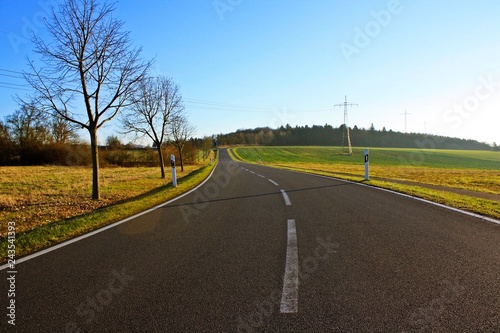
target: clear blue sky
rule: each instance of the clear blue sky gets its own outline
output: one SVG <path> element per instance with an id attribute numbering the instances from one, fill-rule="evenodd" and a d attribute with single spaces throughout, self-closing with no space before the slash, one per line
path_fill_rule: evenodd
<path id="1" fill-rule="evenodd" d="M 330 124 L 337 127 L 343 123 L 343 108 L 333 108 L 347 96 L 349 101 L 359 105 L 349 110 L 349 125 L 368 128 L 372 122 L 377 130 L 383 128 L 404 131 L 405 118 L 402 114 L 407 110 L 407 131 L 439 134 L 500 144 L 500 46 L 500 2 L 496 0 L 467 1 L 457 0 L 429 1 L 403 0 L 399 1 L 269 0 L 154 0 L 120 0 L 114 15 L 123 20 L 137 46 L 143 46 L 143 58 L 157 57 L 152 73 L 169 75 L 180 85 L 191 122 L 197 126 L 199 136 L 230 132 L 238 129 L 264 126 Z M 1 15 L 0 20 L 0 118 L 13 112 L 17 107 L 10 96 L 27 93 L 16 73 L 26 69 L 26 56 L 34 57 L 31 43 L 23 39 L 30 28 L 43 36 L 45 29 L 40 23 L 47 0 L 0 0 Z M 114 123 L 101 133 L 100 140 L 113 133 Z"/>

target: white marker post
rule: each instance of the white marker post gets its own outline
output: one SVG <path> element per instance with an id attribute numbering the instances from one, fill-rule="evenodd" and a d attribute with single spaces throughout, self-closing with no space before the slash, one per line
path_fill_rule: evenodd
<path id="1" fill-rule="evenodd" d="M 365 180 L 369 180 L 369 151 L 370 150 L 366 149 L 364 151 L 365 170 Z"/>
<path id="2" fill-rule="evenodd" d="M 172 175 L 172 185 L 175 187 L 177 187 L 176 168 L 175 165 L 175 157 L 172 153 L 171 155 L 171 159 Z"/>

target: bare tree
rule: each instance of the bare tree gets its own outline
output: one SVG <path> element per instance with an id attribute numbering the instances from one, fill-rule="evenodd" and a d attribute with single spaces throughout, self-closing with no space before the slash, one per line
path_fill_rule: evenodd
<path id="1" fill-rule="evenodd" d="M 121 147 L 125 146 L 123 144 L 117 136 L 113 135 L 106 137 L 106 144 L 107 148 L 113 150 L 118 150 L 123 148 Z"/>
<path id="2" fill-rule="evenodd" d="M 68 144 L 72 144 L 80 142 L 77 134 L 75 129 L 77 129 L 75 125 L 60 117 L 54 116 L 51 122 L 51 130 L 54 143 L 63 145 Z"/>
<path id="3" fill-rule="evenodd" d="M 14 148 L 14 144 L 11 138 L 7 125 L 0 121 L 0 165 L 4 165 L 11 161 L 12 159 L 13 152 Z"/>
<path id="4" fill-rule="evenodd" d="M 184 109 L 182 101 L 182 97 L 178 87 L 171 78 L 162 76 L 158 77 L 149 77 L 141 80 L 140 87 L 133 96 L 133 105 L 122 114 L 122 123 L 125 133 L 134 133 L 138 137 L 148 136 L 153 142 L 153 146 L 157 149 L 160 168 L 161 170 L 161 178 L 165 178 L 164 161 L 162 150 L 163 144 L 167 136 L 167 128 L 172 118 L 181 114 Z"/>
<path id="5" fill-rule="evenodd" d="M 34 63 L 29 61 L 30 72 L 24 75 L 29 84 L 35 89 L 38 102 L 42 109 L 89 131 L 90 137 L 93 173 L 92 199 L 100 199 L 99 176 L 98 129 L 115 117 L 122 108 L 126 106 L 129 96 L 134 92 L 137 83 L 145 74 L 151 62 L 142 62 L 139 57 L 141 49 L 132 48 L 129 33 L 122 30 L 123 22 L 112 17 L 114 6 L 106 2 L 99 4 L 98 0 L 67 0 L 53 11 L 46 23 L 50 40 L 46 42 L 35 35 L 31 38 L 35 45 L 35 50 L 41 57 L 44 67 L 37 69 Z"/>
<path id="6" fill-rule="evenodd" d="M 214 139 L 213 137 L 205 136 L 202 140 L 202 145 L 201 147 L 203 151 L 203 160 L 204 160 L 210 155 L 210 151 L 214 146 Z"/>
<path id="7" fill-rule="evenodd" d="M 42 146 L 51 142 L 52 138 L 49 126 L 49 120 L 46 114 L 41 111 L 34 103 L 28 103 L 21 105 L 20 109 L 16 110 L 13 114 L 6 117 L 6 122 L 17 151 L 21 159 L 21 162 L 28 164 L 35 163 L 36 157 L 35 157 L 42 148 Z"/>
<path id="8" fill-rule="evenodd" d="M 175 147 L 176 147 L 179 153 L 179 158 L 181 167 L 181 171 L 184 171 L 183 158 L 183 150 L 188 139 L 193 136 L 196 131 L 196 127 L 190 124 L 187 119 L 184 115 L 180 114 L 172 118 L 172 122 L 170 128 L 170 143 Z"/>

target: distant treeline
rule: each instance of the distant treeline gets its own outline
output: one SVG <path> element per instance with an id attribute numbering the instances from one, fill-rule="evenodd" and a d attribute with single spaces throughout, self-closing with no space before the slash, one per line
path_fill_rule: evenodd
<path id="1" fill-rule="evenodd" d="M 343 129 L 343 125 L 337 128 L 327 125 L 321 126 L 304 126 L 300 127 L 282 126 L 276 129 L 267 128 L 242 129 L 232 133 L 218 135 L 218 141 L 219 145 L 234 145 L 245 144 L 249 145 L 296 146 L 340 146 L 342 142 Z M 420 148 L 456 149 L 473 150 L 499 150 L 495 143 L 493 146 L 486 143 L 479 142 L 475 140 L 470 140 L 417 133 L 403 133 L 385 129 L 377 130 L 372 125 L 370 129 L 365 129 L 354 126 L 350 131 L 352 146 L 363 147 Z"/>
<path id="2" fill-rule="evenodd" d="M 45 113 L 34 105 L 24 105 L 12 114 L 5 117 L 5 121 L 0 121 L 0 166 L 11 165 L 41 165 L 45 164 L 91 166 L 92 162 L 90 145 L 82 142 L 76 133 L 76 127 L 69 122 Z M 133 143 L 123 144 L 118 137 L 111 135 L 106 140 L 106 145 L 98 147 L 100 157 L 99 166 L 155 166 L 160 165 L 156 147 L 136 147 Z M 213 147 L 213 137 L 186 139 L 168 141 L 168 137 L 162 144 L 165 162 L 169 163 L 169 154 L 174 154 L 178 162 L 180 158 L 179 144 L 181 144 L 183 160 L 186 164 L 197 163 L 200 158 L 207 158 L 209 150 Z"/>
<path id="3" fill-rule="evenodd" d="M 88 166 L 92 165 L 90 150 L 90 145 L 82 142 L 74 137 L 57 141 L 48 129 L 44 127 L 31 128 L 17 133 L 12 130 L 13 136 L 0 121 L 0 166 L 25 165 L 41 165 Z M 106 145 L 99 146 L 99 153 L 100 157 L 99 163 L 100 167 L 112 166 L 133 167 L 146 166 L 150 167 L 158 165 L 158 156 L 156 147 L 138 147 L 133 144 L 124 144 L 115 136 L 109 136 L 106 141 Z M 213 138 L 190 138 L 183 146 L 183 164 L 195 164 L 208 158 L 214 143 Z M 166 141 L 162 148 L 165 164 L 169 166 L 170 154 L 174 154 L 179 162 L 179 154 L 178 149 Z"/>

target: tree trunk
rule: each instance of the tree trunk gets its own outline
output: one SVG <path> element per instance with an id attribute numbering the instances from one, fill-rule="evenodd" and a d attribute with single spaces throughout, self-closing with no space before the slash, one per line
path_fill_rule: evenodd
<path id="1" fill-rule="evenodd" d="M 91 152 L 93 172 L 92 179 L 92 200 L 100 200 L 99 176 L 99 164 L 98 145 L 97 132 L 97 128 L 88 127 L 91 139 Z"/>
<path id="2" fill-rule="evenodd" d="M 184 170 L 183 164 L 182 149 L 181 147 L 178 147 L 179 155 L 179 160 L 181 167 L 181 172 L 185 171 Z"/>
<path id="3" fill-rule="evenodd" d="M 156 144 L 158 153 L 160 169 L 161 169 L 161 179 L 165 179 L 165 173 L 164 164 L 163 153 L 161 148 L 161 144 L 157 143 Z"/>

